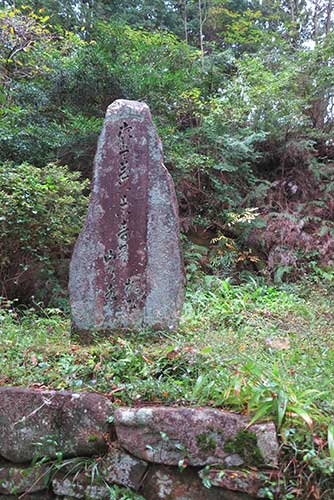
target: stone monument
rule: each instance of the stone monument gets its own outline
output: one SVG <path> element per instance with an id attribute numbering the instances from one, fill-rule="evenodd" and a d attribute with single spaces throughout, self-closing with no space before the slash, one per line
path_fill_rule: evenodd
<path id="1" fill-rule="evenodd" d="M 107 333 L 116 329 L 135 329 L 146 327 L 157 329 L 172 329 L 177 326 L 183 303 L 184 291 L 184 274 L 179 235 L 179 224 L 176 196 L 172 179 L 164 165 L 161 142 L 154 127 L 148 106 L 140 102 L 125 100 L 117 100 L 108 107 L 94 162 L 94 174 L 92 192 L 86 222 L 77 240 L 71 260 L 69 287 L 73 329 L 83 340 L 93 332 Z"/>

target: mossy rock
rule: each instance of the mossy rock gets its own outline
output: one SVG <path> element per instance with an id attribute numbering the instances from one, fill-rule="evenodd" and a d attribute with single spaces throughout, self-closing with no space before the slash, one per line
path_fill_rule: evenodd
<path id="1" fill-rule="evenodd" d="M 229 453 L 238 454 L 244 460 L 244 464 L 250 466 L 258 466 L 263 465 L 263 458 L 258 446 L 256 433 L 248 430 L 244 429 L 238 432 L 235 437 L 227 440 L 224 445 L 224 452 Z"/>

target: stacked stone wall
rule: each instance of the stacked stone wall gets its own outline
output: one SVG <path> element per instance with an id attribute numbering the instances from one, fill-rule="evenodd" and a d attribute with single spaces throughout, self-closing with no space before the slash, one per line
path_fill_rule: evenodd
<path id="1" fill-rule="evenodd" d="M 148 500 L 245 500 L 253 498 L 267 498 L 267 493 L 274 481 L 278 462 L 278 445 L 275 427 L 271 422 L 250 424 L 248 417 L 219 409 L 204 407 L 159 406 L 115 407 L 106 395 L 95 393 L 74 393 L 66 391 L 48 391 L 11 387 L 1 387 L 0 395 L 0 498 L 33 500 L 38 499 L 109 499 L 112 485 L 119 485 L 134 490 Z"/>

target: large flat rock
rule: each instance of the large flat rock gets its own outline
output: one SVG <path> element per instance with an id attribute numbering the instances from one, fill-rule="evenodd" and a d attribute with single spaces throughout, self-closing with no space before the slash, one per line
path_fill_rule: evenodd
<path id="1" fill-rule="evenodd" d="M 89 337 L 91 331 L 107 332 L 119 328 L 131 329 L 145 327 L 169 329 L 177 325 L 183 303 L 184 287 L 184 274 L 179 235 L 179 226 L 177 202 L 172 178 L 163 164 L 162 147 L 147 105 L 136 101 L 116 100 L 107 110 L 102 132 L 99 139 L 94 165 L 93 188 L 87 218 L 75 246 L 71 262 L 69 288 L 74 331 L 80 334 L 83 340 Z"/>
<path id="2" fill-rule="evenodd" d="M 107 420 L 113 413 L 113 406 L 106 397 L 93 393 L 77 393 L 49 391 L 38 391 L 29 389 L 10 387 L 1 387 L 0 392 L 0 456 L 15 463 L 29 462 L 37 455 L 55 457 L 57 452 L 61 451 L 64 456 L 88 456 L 100 453 L 106 450 L 105 434 L 111 430 Z"/>
<path id="3" fill-rule="evenodd" d="M 185 460 L 187 464 L 198 466 L 210 464 L 223 464 L 227 467 L 270 465 L 276 467 L 278 459 L 278 445 L 274 423 L 260 423 L 247 427 L 249 419 L 242 415 L 211 408 L 195 408 L 154 406 L 137 408 L 119 408 L 115 410 L 115 427 L 117 436 L 121 445 L 132 454 L 149 462 L 171 465 L 178 465 L 180 461 Z"/>

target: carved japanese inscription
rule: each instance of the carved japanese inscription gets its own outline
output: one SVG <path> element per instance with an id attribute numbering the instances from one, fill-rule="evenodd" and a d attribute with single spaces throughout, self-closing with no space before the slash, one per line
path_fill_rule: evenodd
<path id="1" fill-rule="evenodd" d="M 179 226 L 175 193 L 172 179 L 163 164 L 162 148 L 146 104 L 133 101 L 119 100 L 109 106 L 99 141 L 94 164 L 93 188 L 87 218 L 74 249 L 70 267 L 70 280 L 69 284 L 73 329 L 84 338 L 90 330 L 107 332 L 119 328 L 133 329 L 146 326 L 156 328 L 173 328 L 177 325 L 183 302 L 184 276 L 179 237 Z"/>

